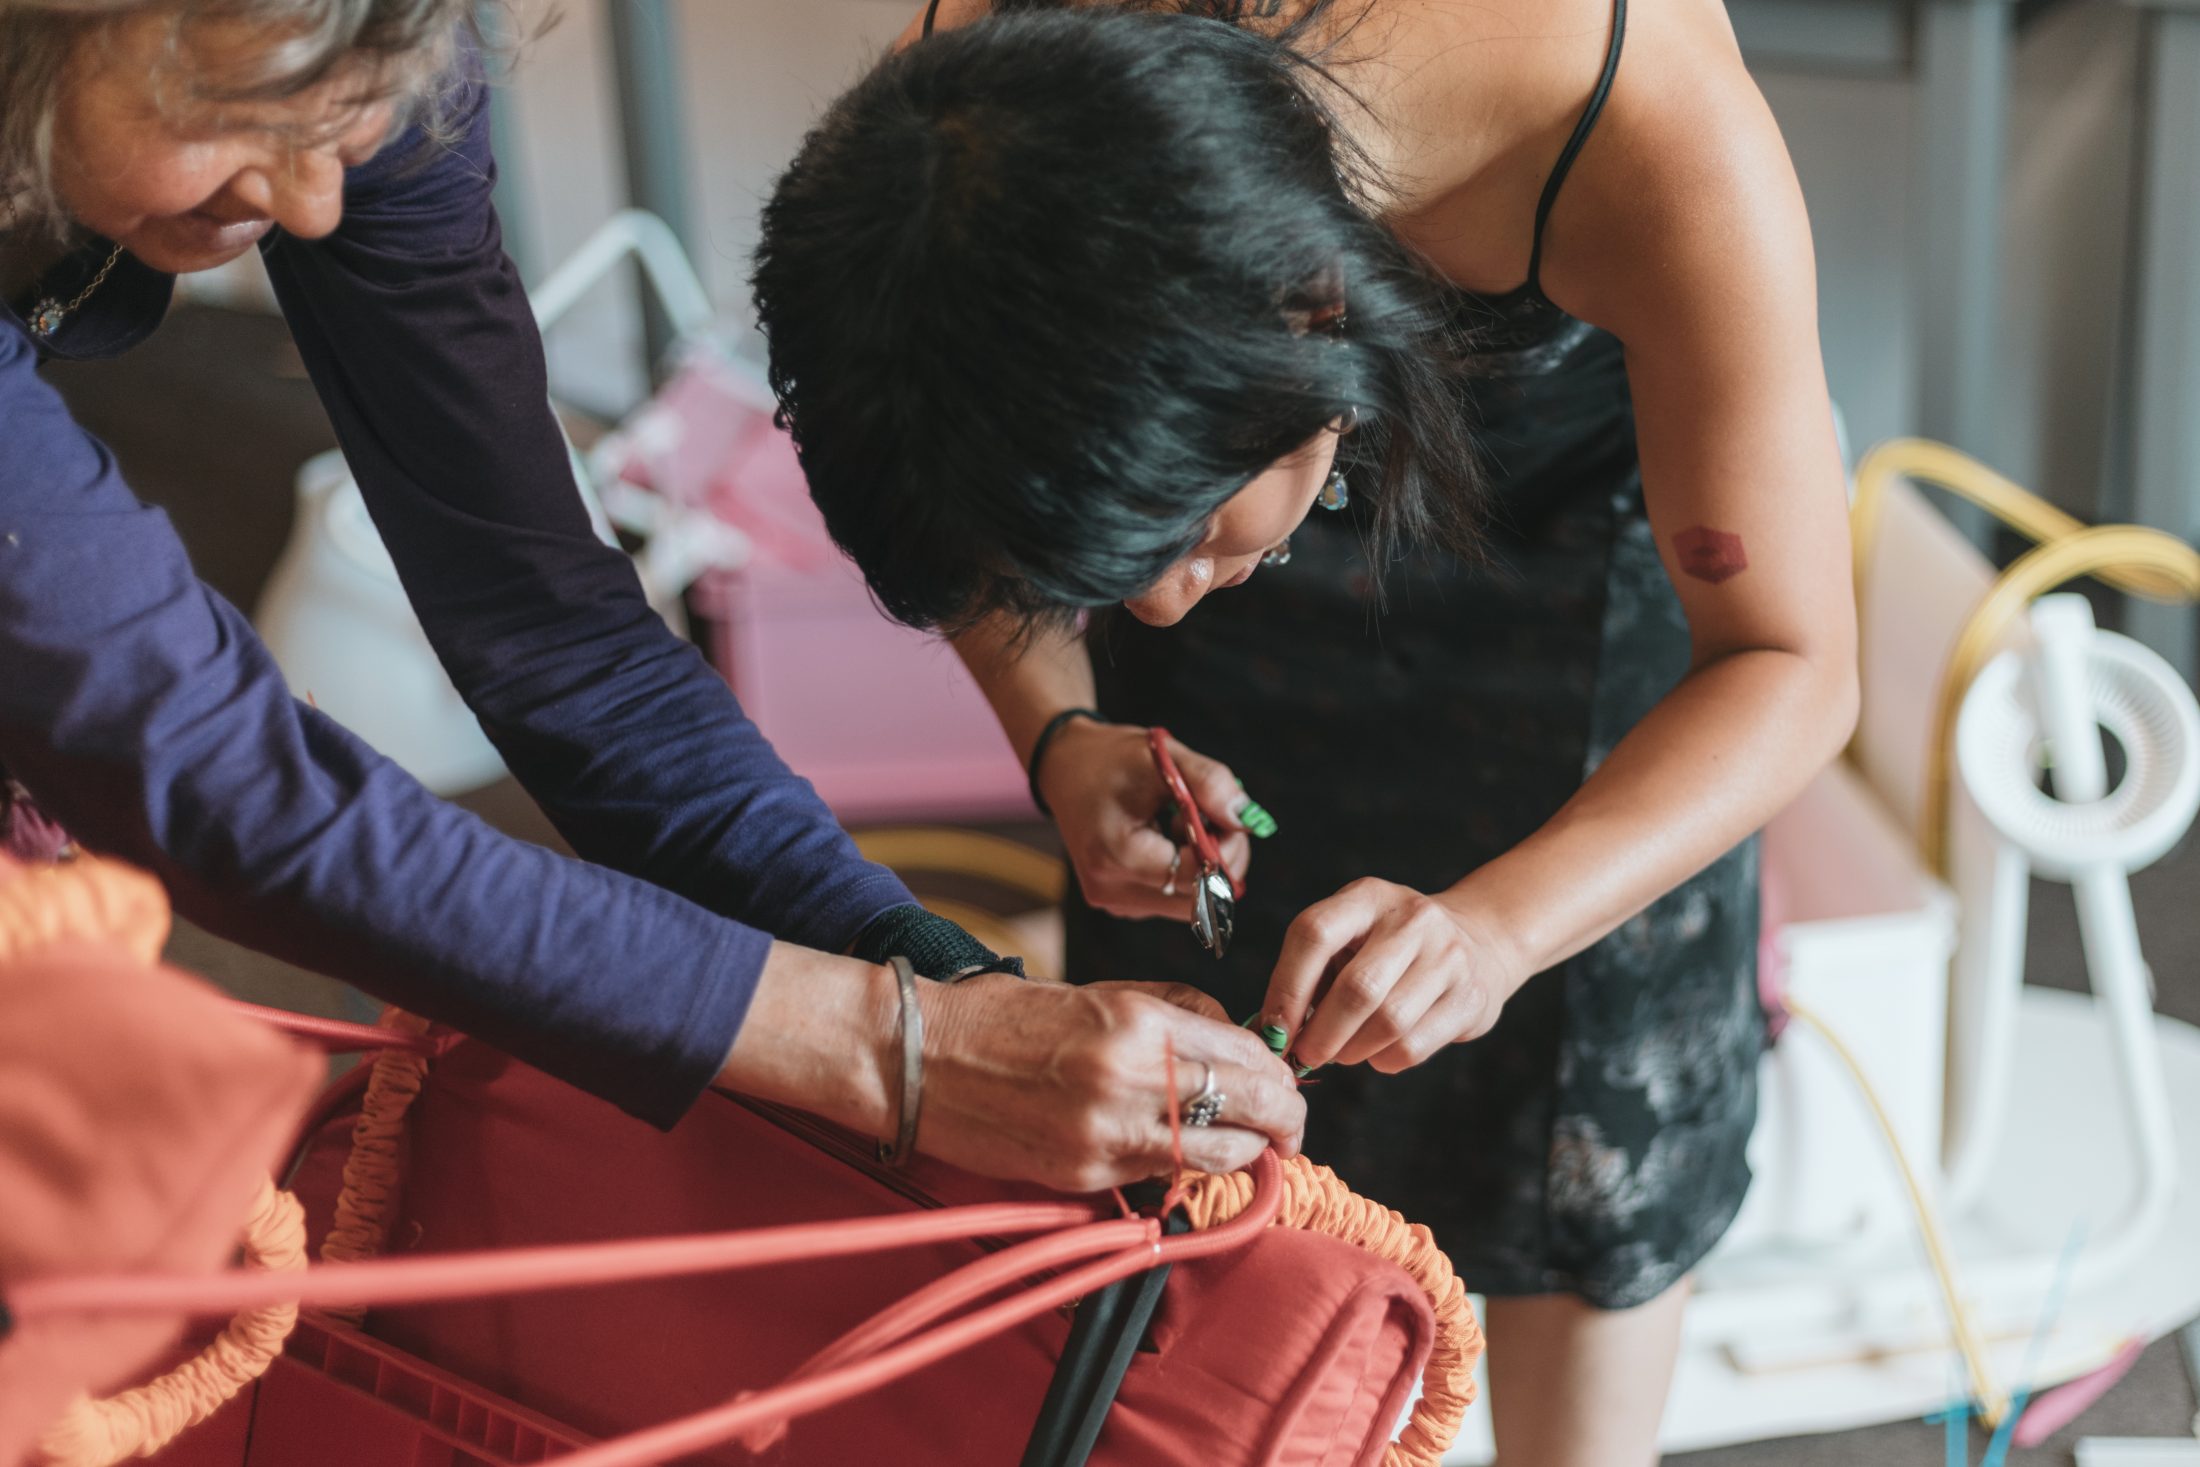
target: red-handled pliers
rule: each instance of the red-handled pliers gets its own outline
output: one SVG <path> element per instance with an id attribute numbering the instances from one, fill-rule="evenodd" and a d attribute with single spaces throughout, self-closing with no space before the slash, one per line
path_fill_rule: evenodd
<path id="1" fill-rule="evenodd" d="M 1243 884 L 1224 867 L 1218 843 L 1205 820 L 1185 778 L 1169 751 L 1170 736 L 1163 727 L 1149 728 L 1147 739 L 1157 770 L 1182 815 L 1201 868 L 1195 885 L 1192 930 L 1203 945 L 1218 958 L 1223 956 L 1234 931 L 1234 905 L 1244 894 Z"/>

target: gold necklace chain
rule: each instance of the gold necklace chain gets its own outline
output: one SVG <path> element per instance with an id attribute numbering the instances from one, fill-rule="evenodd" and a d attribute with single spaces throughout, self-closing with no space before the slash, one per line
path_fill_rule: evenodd
<path id="1" fill-rule="evenodd" d="M 32 332 L 41 339 L 50 339 L 59 329 L 66 319 L 77 311 L 104 283 L 117 264 L 124 249 L 118 244 L 88 284 L 69 301 L 62 303 L 49 296 L 41 300 L 34 306 L 29 322 Z"/>

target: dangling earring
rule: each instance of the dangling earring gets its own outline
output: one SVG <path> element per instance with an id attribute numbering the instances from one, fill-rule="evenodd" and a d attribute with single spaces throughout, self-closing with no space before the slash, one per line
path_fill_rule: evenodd
<path id="1" fill-rule="evenodd" d="M 1292 557 L 1290 542 L 1287 538 L 1263 556 L 1260 563 L 1264 567 L 1276 568 L 1288 565 Z"/>
<path id="2" fill-rule="evenodd" d="M 1350 494 L 1346 476 L 1341 468 L 1333 468 L 1330 476 L 1317 498 L 1316 504 L 1324 510 L 1333 512 L 1345 509 L 1350 504 Z"/>

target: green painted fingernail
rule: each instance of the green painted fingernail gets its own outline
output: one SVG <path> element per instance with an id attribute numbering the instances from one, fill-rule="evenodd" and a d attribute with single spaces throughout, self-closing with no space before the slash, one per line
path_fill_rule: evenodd
<path id="1" fill-rule="evenodd" d="M 1289 1048 L 1289 1034 L 1286 1028 L 1279 1023 L 1263 1022 L 1260 1015 L 1254 1014 L 1242 1021 L 1239 1027 L 1251 1030 L 1256 1028 L 1265 1045 L 1279 1057 L 1284 1056 Z"/>
<path id="2" fill-rule="evenodd" d="M 1275 818 L 1260 805 L 1249 801 L 1238 811 L 1238 818 L 1242 826 L 1255 837 L 1264 839 L 1274 834 L 1278 828 Z"/>

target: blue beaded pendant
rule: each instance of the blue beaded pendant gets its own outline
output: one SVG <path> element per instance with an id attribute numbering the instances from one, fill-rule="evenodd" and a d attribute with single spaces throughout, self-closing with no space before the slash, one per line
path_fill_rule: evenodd
<path id="1" fill-rule="evenodd" d="M 1350 504 L 1349 488 L 1344 473 L 1340 470 L 1334 470 L 1316 500 L 1319 507 L 1327 511 L 1341 511 Z"/>

